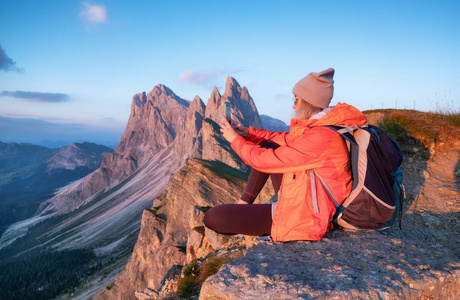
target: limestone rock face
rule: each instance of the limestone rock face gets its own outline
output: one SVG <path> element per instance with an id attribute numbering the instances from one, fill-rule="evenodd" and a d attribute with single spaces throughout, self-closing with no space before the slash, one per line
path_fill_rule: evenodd
<path id="1" fill-rule="evenodd" d="M 183 266 L 189 261 L 206 255 L 225 245 L 222 240 L 218 243 L 208 240 L 202 221 L 206 209 L 218 204 L 233 203 L 239 198 L 243 190 L 247 174 L 219 162 L 190 159 L 183 168 L 176 172 L 171 178 L 166 192 L 155 200 L 151 210 L 144 210 L 141 230 L 130 261 L 124 270 L 110 287 L 101 291 L 94 299 L 134 299 L 135 292 L 145 290 L 147 294 L 164 283 L 164 276 L 177 265 Z M 268 201 L 272 190 L 268 188 L 261 195 L 258 201 Z"/>
<path id="2" fill-rule="evenodd" d="M 190 104 L 186 113 L 186 117 L 183 124 L 184 128 L 179 134 L 177 138 L 177 141 L 174 147 L 174 150 L 178 159 L 184 161 L 188 158 L 202 158 L 203 140 L 203 133 L 202 129 L 205 112 L 205 105 L 201 99 L 197 95 Z"/>
<path id="3" fill-rule="evenodd" d="M 205 117 L 205 121 L 203 124 L 203 159 L 214 160 L 219 160 L 233 167 L 242 168 L 244 164 L 233 151 L 227 141 L 222 138 L 219 133 L 219 124 L 221 119 L 225 114 L 225 101 L 231 104 L 232 121 L 238 122 L 247 127 L 251 125 L 256 128 L 262 128 L 261 120 L 256 108 L 253 100 L 249 94 L 246 87 L 241 87 L 234 78 L 228 77 L 226 82 L 225 93 L 221 95 L 215 86 L 206 106 Z"/>
<path id="4" fill-rule="evenodd" d="M 187 118 L 187 111 L 190 105 L 189 101 L 183 99 L 174 94 L 171 90 L 163 85 L 159 84 L 149 93 L 140 93 L 133 96 L 130 117 L 125 131 L 113 153 L 109 153 L 104 156 L 100 168 L 71 187 L 63 191 L 41 205 L 41 215 L 50 213 L 61 214 L 74 210 L 90 200 L 97 193 L 120 182 L 148 163 L 155 155 L 173 143 L 178 135 L 186 136 L 184 132 Z M 184 157 L 173 157 L 176 161 L 175 168 L 179 168 Z"/>
<path id="5" fill-rule="evenodd" d="M 205 117 L 214 120 L 219 123 L 221 116 L 225 116 L 225 102 L 230 102 L 232 109 L 232 120 L 236 121 L 247 127 L 250 125 L 258 128 L 262 128 L 262 123 L 253 100 L 246 87 L 241 87 L 237 81 L 232 77 L 229 76 L 226 81 L 225 92 L 222 97 L 215 86 L 206 106 L 206 110 Z"/>
<path id="6" fill-rule="evenodd" d="M 142 224 L 137 243 L 134 249 L 131 259 L 124 270 L 119 276 L 114 286 L 109 289 L 108 288 L 98 295 L 96 299 L 135 299 L 135 291 L 144 289 L 150 286 L 155 286 L 159 285 L 164 275 L 174 265 L 183 263 L 185 255 L 176 246 L 177 242 L 173 236 L 164 234 L 167 226 L 166 221 L 157 215 L 153 211 L 145 209 L 143 213 L 142 218 Z"/>
<path id="7" fill-rule="evenodd" d="M 171 144 L 178 134 L 184 129 L 187 110 L 190 104 L 189 101 L 183 99 L 174 94 L 171 90 L 163 85 L 159 84 L 148 94 L 143 93 L 134 95 L 131 108 L 131 114 L 124 134 L 115 150 L 116 153 L 135 161 L 139 165 L 143 165 L 147 159 L 160 150 Z"/>

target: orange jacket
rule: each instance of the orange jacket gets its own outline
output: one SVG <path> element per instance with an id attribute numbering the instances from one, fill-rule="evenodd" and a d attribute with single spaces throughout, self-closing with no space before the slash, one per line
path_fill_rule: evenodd
<path id="1" fill-rule="evenodd" d="M 327 231 L 331 219 L 335 212 L 335 206 L 319 180 L 320 177 L 330 189 L 334 197 L 340 204 L 349 195 L 351 188 L 351 178 L 348 149 L 343 139 L 337 132 L 322 126 L 329 125 L 360 126 L 367 122 L 366 117 L 357 109 L 351 105 L 339 103 L 321 119 L 292 119 L 289 133 L 273 132 L 250 127 L 247 138 L 238 137 L 232 142 L 231 147 L 248 165 L 260 171 L 268 173 L 284 173 L 277 205 L 273 220 L 271 233 L 273 241 L 310 240 L 320 240 Z M 264 140 L 272 140 L 281 146 L 276 149 L 261 148 L 258 144 Z M 316 191 L 318 203 L 313 203 L 311 194 Z M 314 177 L 312 171 L 316 173 Z"/>

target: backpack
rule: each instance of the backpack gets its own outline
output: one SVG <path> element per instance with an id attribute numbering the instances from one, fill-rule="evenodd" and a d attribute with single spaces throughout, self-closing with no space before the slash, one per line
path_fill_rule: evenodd
<path id="1" fill-rule="evenodd" d="M 360 127 L 325 126 L 337 132 L 346 140 L 349 147 L 351 172 L 352 176 L 352 187 L 350 195 L 339 205 L 323 181 L 319 178 L 323 186 L 333 201 L 336 207 L 336 212 L 331 221 L 346 229 L 357 230 L 379 230 L 389 228 L 399 217 L 399 226 L 401 230 L 401 223 L 404 193 L 404 188 L 402 184 L 403 176 L 400 166 L 403 158 L 403 154 L 395 142 L 381 129 L 375 126 L 366 124 Z"/>

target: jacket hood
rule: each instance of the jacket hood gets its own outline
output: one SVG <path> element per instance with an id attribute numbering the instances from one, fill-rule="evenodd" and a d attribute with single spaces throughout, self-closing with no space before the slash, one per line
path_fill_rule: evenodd
<path id="1" fill-rule="evenodd" d="M 339 103 L 334 107 L 333 107 L 327 112 L 325 116 L 319 119 L 292 119 L 290 124 L 291 128 L 296 127 L 306 127 L 325 126 L 329 125 L 340 126 L 359 126 L 363 125 L 367 123 L 367 119 L 365 115 L 359 110 L 353 106 L 345 103 Z"/>

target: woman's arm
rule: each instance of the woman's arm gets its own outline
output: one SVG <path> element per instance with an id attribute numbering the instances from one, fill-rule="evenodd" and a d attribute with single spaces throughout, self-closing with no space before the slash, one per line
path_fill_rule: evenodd
<path id="1" fill-rule="evenodd" d="M 269 140 L 274 142 L 280 145 L 285 145 L 286 143 L 286 136 L 290 133 L 286 132 L 272 132 L 268 130 L 257 129 L 251 126 L 250 125 L 246 139 L 247 140 L 253 143 L 258 144 L 265 140 Z"/>
<path id="2" fill-rule="evenodd" d="M 286 135 L 289 133 L 283 132 L 272 132 L 268 130 L 257 129 L 251 126 L 248 129 L 240 124 L 230 124 L 223 116 L 220 123 L 221 128 L 221 132 L 224 138 L 232 144 L 233 139 L 240 136 L 251 142 L 255 144 L 259 144 L 265 140 L 270 140 L 280 145 L 286 145 Z"/>
<path id="3" fill-rule="evenodd" d="M 290 145 L 283 145 L 275 149 L 265 149 L 240 137 L 235 138 L 231 144 L 232 148 L 247 164 L 256 169 L 263 172 L 276 173 L 282 173 L 321 167 L 328 155 L 335 155 L 334 151 L 340 155 L 340 149 L 332 151 L 330 147 L 337 147 L 342 148 L 344 147 L 342 139 L 337 133 L 327 128 L 321 127 L 317 127 L 308 131 L 301 137 Z"/>

